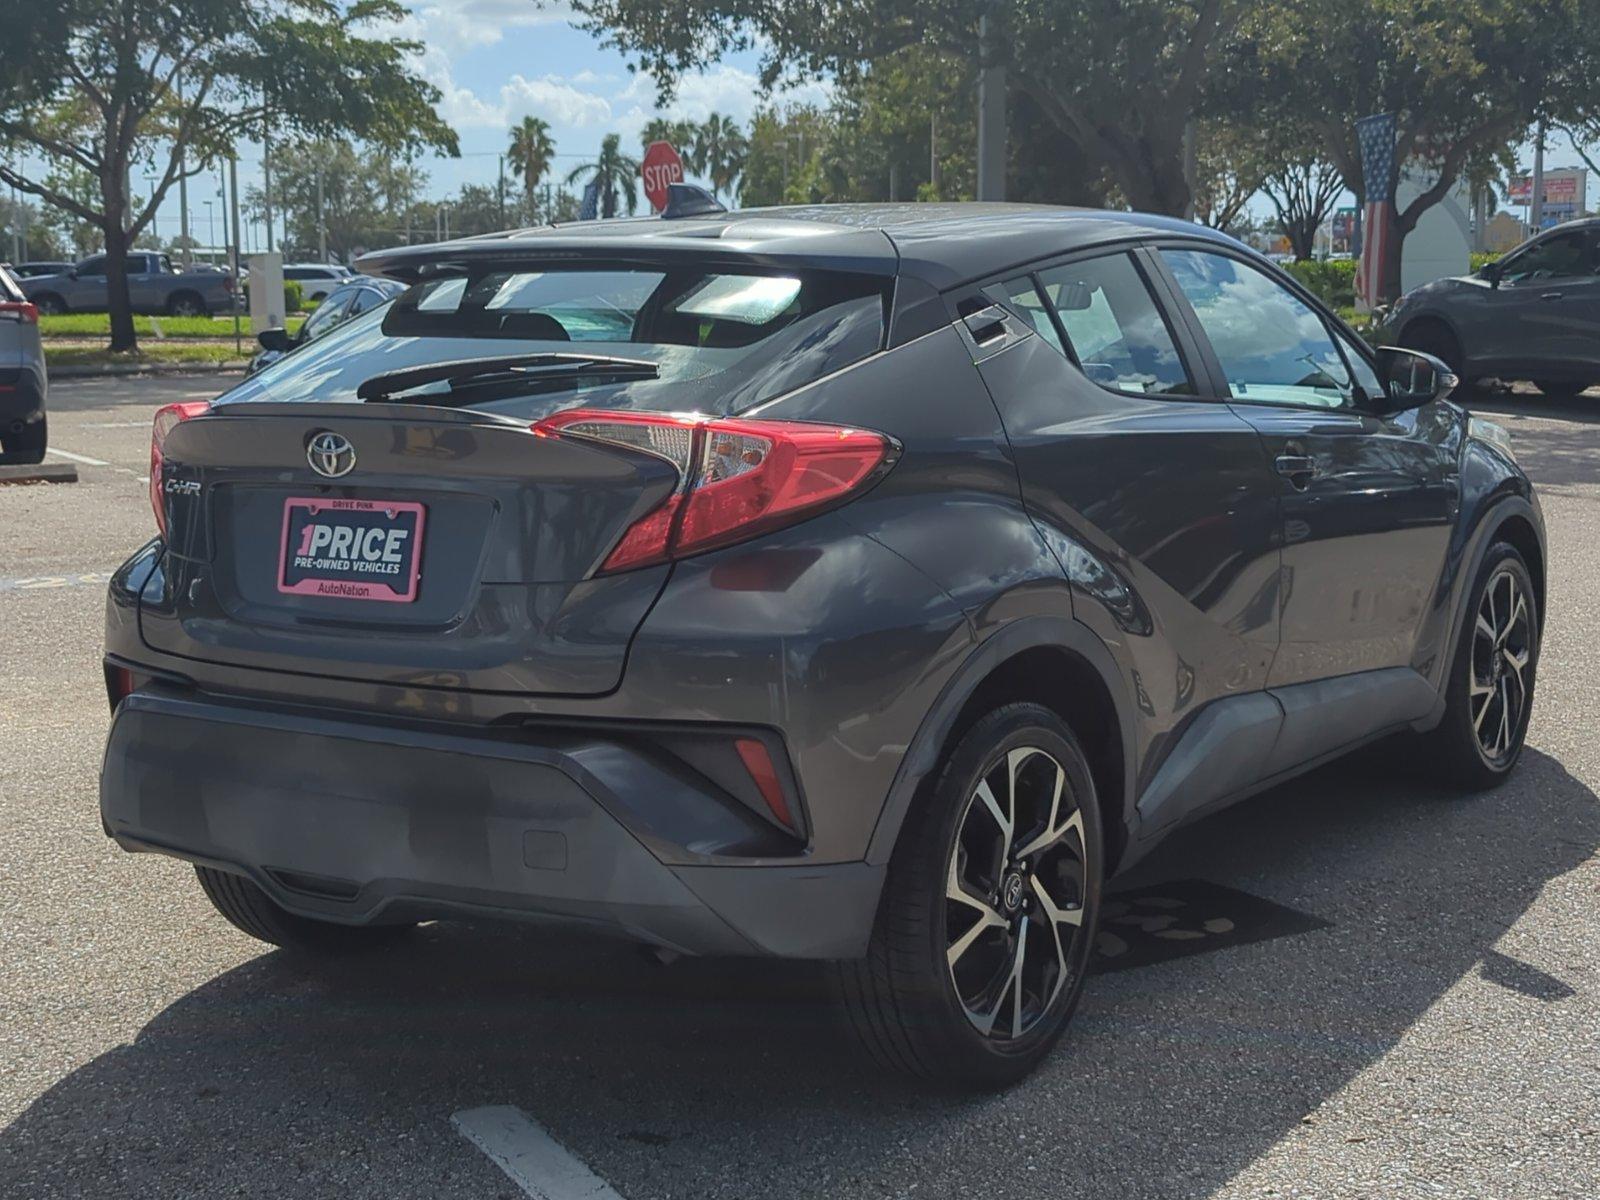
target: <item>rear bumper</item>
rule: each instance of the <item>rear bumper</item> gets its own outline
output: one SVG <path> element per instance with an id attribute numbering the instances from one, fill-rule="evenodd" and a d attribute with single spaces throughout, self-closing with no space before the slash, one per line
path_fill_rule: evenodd
<path id="1" fill-rule="evenodd" d="M 106 831 L 127 850 L 155 851 L 247 875 L 290 912 L 352 925 L 472 915 L 575 923 L 688 953 L 826 958 L 857 957 L 865 950 L 882 881 L 882 868 L 855 863 L 818 866 L 794 858 L 764 861 L 695 854 L 696 836 L 717 840 L 734 819 L 724 799 L 702 792 L 620 738 L 510 729 L 471 731 L 364 721 L 337 713 L 227 702 L 154 686 L 129 695 L 116 710 L 101 775 L 101 809 Z"/>

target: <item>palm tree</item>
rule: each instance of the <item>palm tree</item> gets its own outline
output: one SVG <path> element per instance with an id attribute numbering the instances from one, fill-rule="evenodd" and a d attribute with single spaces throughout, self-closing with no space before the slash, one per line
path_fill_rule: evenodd
<path id="1" fill-rule="evenodd" d="M 637 207 L 637 187 L 640 169 L 639 161 L 620 152 L 620 135 L 613 133 L 604 136 L 598 157 L 594 162 L 580 165 L 567 176 L 566 181 L 570 186 L 587 174 L 598 184 L 601 216 L 609 218 L 617 214 L 619 195 L 625 201 L 627 214 L 634 214 Z"/>
<path id="2" fill-rule="evenodd" d="M 691 157 L 697 130 L 691 121 L 675 121 L 657 117 L 649 121 L 641 132 L 641 148 L 646 149 L 655 142 L 664 141 L 671 145 L 687 159 Z"/>
<path id="3" fill-rule="evenodd" d="M 554 155 L 554 144 L 547 121 L 531 116 L 525 116 L 520 124 L 511 130 L 507 157 L 522 177 L 526 200 L 530 210 L 534 208 L 537 187 L 549 169 Z"/>
<path id="4" fill-rule="evenodd" d="M 730 117 L 712 112 L 705 124 L 696 131 L 690 164 L 695 172 L 711 181 L 714 194 L 719 196 L 723 190 L 731 191 L 735 179 L 741 174 L 748 155 L 748 140 L 736 122 Z"/>

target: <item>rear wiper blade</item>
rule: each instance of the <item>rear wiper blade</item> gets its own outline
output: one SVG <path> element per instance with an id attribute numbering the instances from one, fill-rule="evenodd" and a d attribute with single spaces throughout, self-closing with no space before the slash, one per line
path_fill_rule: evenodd
<path id="1" fill-rule="evenodd" d="M 631 379 L 656 378 L 659 374 L 658 364 L 648 360 L 558 352 L 547 352 L 512 356 L 459 360 L 385 372 L 363 381 L 356 390 L 360 400 L 383 399 L 430 383 L 445 382 L 452 384 L 502 377 L 513 379 L 518 377 L 543 378 L 554 376 L 593 375 Z"/>

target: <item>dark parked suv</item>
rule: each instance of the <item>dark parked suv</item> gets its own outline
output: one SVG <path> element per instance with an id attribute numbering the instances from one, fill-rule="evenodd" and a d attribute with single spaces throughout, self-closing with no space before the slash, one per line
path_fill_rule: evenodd
<path id="1" fill-rule="evenodd" d="M 1435 280 L 1400 297 L 1388 315 L 1382 332 L 1398 344 L 1434 354 L 1468 382 L 1481 376 L 1531 381 L 1549 397 L 1569 397 L 1600 383 L 1600 218 L 1566 223 L 1537 236 L 1471 275 Z"/>
<path id="2" fill-rule="evenodd" d="M 1423 738 L 1416 760 L 1468 789 L 1494 786 L 1516 766 L 1532 702 L 1545 590 L 1543 521 L 1504 434 L 1445 400 L 1454 379 L 1436 361 L 1405 351 L 1372 352 L 1292 281 L 1239 243 L 1187 223 L 1118 213 L 984 205 L 803 208 L 582 224 L 368 256 L 361 269 L 408 283 L 408 291 L 204 405 L 171 405 L 156 416 L 150 485 L 160 534 L 117 571 L 109 595 L 106 674 L 114 714 L 101 784 L 104 827 L 122 846 L 190 859 L 216 908 L 247 934 L 288 947 L 341 952 L 393 937 L 415 921 L 460 915 L 567 921 L 683 953 L 826 958 L 858 1031 L 883 1062 L 937 1079 L 992 1086 L 1019 1077 L 1046 1053 L 1077 1004 L 1106 881 L 1186 822 L 1385 734 Z"/>

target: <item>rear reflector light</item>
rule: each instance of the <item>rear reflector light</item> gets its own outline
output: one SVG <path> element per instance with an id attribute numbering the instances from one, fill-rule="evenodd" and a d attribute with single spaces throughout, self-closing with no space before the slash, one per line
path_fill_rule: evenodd
<path id="1" fill-rule="evenodd" d="M 769 752 L 762 742 L 753 738 L 739 738 L 734 742 L 737 753 L 776 820 L 792 832 L 798 832 L 785 794 Z"/>
<path id="2" fill-rule="evenodd" d="M 657 455 L 670 461 L 679 470 L 680 486 L 661 505 L 635 522 L 609 554 L 600 570 L 612 572 L 658 563 L 736 543 L 795 522 L 845 500 L 878 480 L 896 449 L 888 437 L 872 431 L 829 425 L 762 419 L 714 419 L 668 414 L 578 409 L 554 415 L 533 426 L 536 435 L 588 438 Z"/>
<path id="3" fill-rule="evenodd" d="M 23 324 L 37 325 L 38 321 L 38 311 L 36 305 L 31 302 L 22 302 L 0 301 L 0 319 L 16 320 Z"/>
<path id="4" fill-rule="evenodd" d="M 173 403 L 158 409 L 154 416 L 152 427 L 149 480 L 150 500 L 159 532 L 164 538 L 167 534 L 163 478 L 163 450 L 165 441 L 172 428 L 181 422 L 203 414 L 211 408 L 208 401 Z"/>

